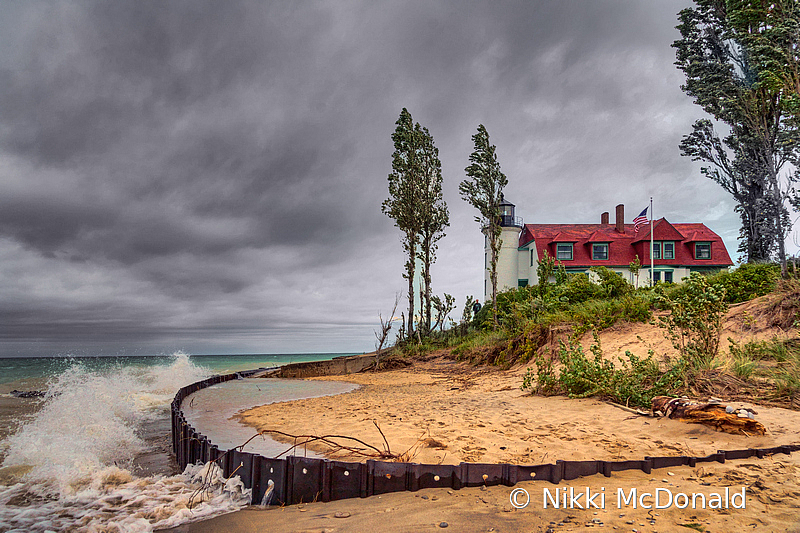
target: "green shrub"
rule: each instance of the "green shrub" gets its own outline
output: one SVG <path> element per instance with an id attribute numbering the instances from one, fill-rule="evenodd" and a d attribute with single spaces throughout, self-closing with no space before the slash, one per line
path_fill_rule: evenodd
<path id="1" fill-rule="evenodd" d="M 537 353 L 532 359 L 537 368 L 535 372 L 530 368 L 526 369 L 526 373 L 523 377 L 523 382 L 521 386 L 521 390 L 530 390 L 533 392 L 546 395 L 558 391 L 558 380 L 554 366 L 554 361 L 551 357 L 542 355 Z"/>
<path id="2" fill-rule="evenodd" d="M 544 250 L 542 259 L 538 262 L 537 271 L 539 294 L 545 294 L 549 288 L 549 279 L 554 273 L 556 268 L 555 259 L 549 256 L 547 250 Z"/>
<path id="3" fill-rule="evenodd" d="M 635 293 L 624 297 L 621 301 L 622 303 L 622 313 L 621 318 L 629 322 L 648 322 L 652 317 L 651 294 L 646 294 Z"/>
<path id="4" fill-rule="evenodd" d="M 567 302 L 572 304 L 584 302 L 592 299 L 600 297 L 604 294 L 601 286 L 591 281 L 588 276 L 581 274 L 569 274 L 565 283 L 557 286 L 554 290 L 555 294 L 560 298 L 565 298 Z"/>
<path id="5" fill-rule="evenodd" d="M 595 299 L 571 306 L 568 312 L 569 319 L 575 323 L 576 332 L 581 333 L 594 329 L 599 330 L 608 328 L 621 319 L 632 322 L 645 322 L 651 319 L 652 313 L 648 300 L 636 294 L 632 294 L 621 298 L 613 299 Z"/>
<path id="6" fill-rule="evenodd" d="M 659 317 L 658 325 L 666 330 L 666 336 L 685 359 L 696 369 L 708 368 L 718 355 L 722 324 L 722 319 L 728 308 L 725 298 L 725 290 L 722 286 L 711 285 L 705 277 L 697 273 L 692 273 L 681 286 L 679 290 L 667 291 L 660 285 L 655 288 L 656 300 L 661 307 L 670 311 L 670 316 Z"/>
<path id="7" fill-rule="evenodd" d="M 709 282 L 714 285 L 721 286 L 726 292 L 725 301 L 729 303 L 738 303 L 768 294 L 773 291 L 780 276 L 780 266 L 773 264 L 743 264 L 732 271 L 722 271 L 710 277 Z"/>
<path id="8" fill-rule="evenodd" d="M 534 392 L 562 392 L 573 398 L 583 398 L 591 396 L 597 396 L 624 404 L 649 408 L 653 397 L 659 395 L 670 394 L 679 388 L 682 383 L 683 362 L 679 361 L 666 370 L 662 370 L 651 352 L 647 358 L 642 359 L 627 351 L 624 357 L 618 357 L 620 364 L 617 368 L 613 363 L 603 357 L 598 338 L 595 333 L 595 342 L 590 349 L 594 357 L 587 357 L 580 345 L 571 343 L 561 343 L 558 356 L 562 365 L 557 375 L 551 361 L 540 357 L 534 360 L 536 367 L 535 371 L 529 368 L 523 378 L 522 389 Z"/>
<path id="9" fill-rule="evenodd" d="M 621 275 L 605 267 L 599 266 L 589 268 L 600 280 L 600 285 L 605 296 L 611 298 L 617 298 L 625 295 L 633 291 L 633 286 L 626 281 Z"/>

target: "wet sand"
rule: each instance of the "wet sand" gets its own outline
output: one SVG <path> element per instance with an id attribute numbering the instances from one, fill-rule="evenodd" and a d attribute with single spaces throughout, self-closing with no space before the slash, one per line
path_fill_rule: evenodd
<path id="1" fill-rule="evenodd" d="M 140 433 L 145 441 L 148 451 L 137 456 L 133 460 L 130 470 L 133 475 L 143 477 L 162 475 L 169 476 L 181 473 L 172 451 L 171 436 L 171 424 L 170 415 L 167 411 L 160 419 L 144 423 Z"/>
<path id="2" fill-rule="evenodd" d="M 21 398 L 15 397 L 10 394 L 12 390 L 42 390 L 36 387 L 43 387 L 44 382 L 19 381 L 0 385 L 0 465 L 6 454 L 5 442 L 8 436 L 16 432 L 22 424 L 31 419 L 40 408 L 43 402 L 41 398 Z"/>

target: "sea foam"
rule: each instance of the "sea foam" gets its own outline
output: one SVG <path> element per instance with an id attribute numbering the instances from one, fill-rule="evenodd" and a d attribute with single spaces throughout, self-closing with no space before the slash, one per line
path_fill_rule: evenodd
<path id="1" fill-rule="evenodd" d="M 250 495 L 236 478 L 225 480 L 208 464 L 204 475 L 201 465 L 190 465 L 184 473 L 177 476 L 136 478 L 129 470 L 133 458 L 147 448 L 140 434 L 142 422 L 159 417 L 169 417 L 169 404 L 178 388 L 208 376 L 206 369 L 193 363 L 188 355 L 176 352 L 169 364 L 145 367 L 118 366 L 104 371 L 90 371 L 77 362 L 52 381 L 42 408 L 33 419 L 6 441 L 7 451 L 3 466 L 27 472 L 12 486 L 0 486 L 0 530 L 29 531 L 145 532 L 161 527 L 169 527 L 191 520 L 233 510 L 247 504 Z M 190 498 L 202 485 L 201 500 L 195 495 L 193 508 L 189 509 Z"/>

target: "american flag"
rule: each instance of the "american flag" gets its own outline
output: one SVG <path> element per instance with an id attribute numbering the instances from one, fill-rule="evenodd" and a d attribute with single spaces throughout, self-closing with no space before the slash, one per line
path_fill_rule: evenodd
<path id="1" fill-rule="evenodd" d="M 648 221 L 647 214 L 648 208 L 645 208 L 638 216 L 633 219 L 634 227 L 634 233 L 638 233 L 640 226 L 646 224 Z"/>

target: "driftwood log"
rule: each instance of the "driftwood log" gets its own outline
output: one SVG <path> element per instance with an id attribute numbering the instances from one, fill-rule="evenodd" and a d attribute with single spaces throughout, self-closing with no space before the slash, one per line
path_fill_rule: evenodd
<path id="1" fill-rule="evenodd" d="M 654 415 L 659 415 L 692 423 L 698 423 L 710 426 L 719 431 L 734 434 L 749 436 L 766 434 L 766 429 L 763 424 L 753 419 L 755 412 L 750 409 L 735 409 L 724 405 L 718 402 L 709 402 L 705 403 L 683 398 L 675 398 L 663 396 L 658 396 L 652 399 L 652 411 Z"/>

